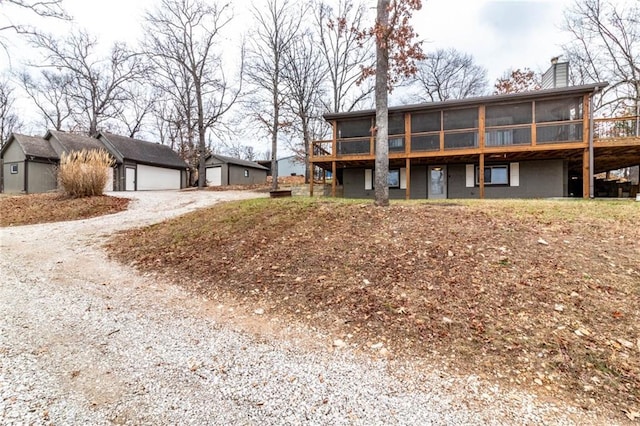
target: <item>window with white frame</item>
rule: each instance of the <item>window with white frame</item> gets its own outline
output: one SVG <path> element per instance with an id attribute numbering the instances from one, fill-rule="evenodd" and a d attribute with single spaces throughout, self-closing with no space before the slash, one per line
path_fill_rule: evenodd
<path id="1" fill-rule="evenodd" d="M 244 177 L 247 178 L 249 177 L 249 171 L 248 169 L 244 169 Z"/>
<path id="2" fill-rule="evenodd" d="M 509 185 L 509 165 L 489 165 L 484 167 L 484 185 Z M 479 168 L 480 167 L 476 166 L 475 173 L 475 181 L 476 185 L 479 185 Z"/>
<path id="3" fill-rule="evenodd" d="M 388 173 L 388 188 L 400 188 L 404 190 L 406 177 L 405 176 L 406 172 L 400 169 L 390 169 Z M 370 169 L 365 169 L 365 190 L 370 190 L 374 189 L 375 175 L 374 170 Z"/>
<path id="4" fill-rule="evenodd" d="M 10 173 L 13 174 L 17 174 L 18 172 L 18 164 L 11 164 L 10 167 Z"/>

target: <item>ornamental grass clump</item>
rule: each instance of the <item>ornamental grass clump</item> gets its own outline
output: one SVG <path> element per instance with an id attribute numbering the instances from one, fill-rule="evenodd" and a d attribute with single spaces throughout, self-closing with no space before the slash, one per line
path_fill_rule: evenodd
<path id="1" fill-rule="evenodd" d="M 115 163 L 112 158 L 105 150 L 82 150 L 62 154 L 58 171 L 58 181 L 63 192 L 70 197 L 77 198 L 102 195 L 106 184 L 108 180 L 108 175 L 111 171 L 110 168 Z"/>

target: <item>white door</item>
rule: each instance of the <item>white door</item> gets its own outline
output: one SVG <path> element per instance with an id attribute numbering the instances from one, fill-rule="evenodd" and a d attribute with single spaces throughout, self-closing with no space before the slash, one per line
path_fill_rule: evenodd
<path id="1" fill-rule="evenodd" d="M 433 199 L 447 199 L 447 175 L 446 166 L 428 166 L 428 198 Z"/>
<path id="2" fill-rule="evenodd" d="M 181 174 L 180 170 L 137 164 L 137 190 L 176 190 L 181 188 Z"/>
<path id="3" fill-rule="evenodd" d="M 206 182 L 207 186 L 222 186 L 222 167 L 212 167 L 206 169 Z"/>
<path id="4" fill-rule="evenodd" d="M 135 182 L 136 170 L 133 168 L 127 168 L 129 167 L 125 168 L 125 190 L 128 191 L 135 191 Z"/>

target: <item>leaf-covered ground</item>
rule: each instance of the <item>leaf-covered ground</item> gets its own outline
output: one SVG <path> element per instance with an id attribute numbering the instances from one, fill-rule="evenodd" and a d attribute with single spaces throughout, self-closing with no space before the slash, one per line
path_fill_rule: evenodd
<path id="1" fill-rule="evenodd" d="M 0 226 L 4 227 L 71 220 L 84 219 L 126 210 L 130 199 L 105 196 L 101 196 L 82 198 L 69 198 L 57 193 L 43 194 L 19 195 L 13 196 L 3 195 L 0 199 Z"/>
<path id="2" fill-rule="evenodd" d="M 142 229 L 130 231 L 116 237 L 109 246 L 113 256 L 144 271 L 154 271 L 207 296 L 221 301 L 229 298 L 264 308 L 266 317 L 271 314 L 311 324 L 349 345 L 378 350 L 387 356 L 437 360 L 463 372 L 471 372 L 503 384 L 528 387 L 543 395 L 568 401 L 588 409 L 607 408 L 620 414 L 640 411 L 640 215 L 640 203 L 592 201 L 515 201 L 397 202 L 386 208 L 376 208 L 369 202 L 318 200 L 294 198 L 255 200 L 224 204 Z"/>

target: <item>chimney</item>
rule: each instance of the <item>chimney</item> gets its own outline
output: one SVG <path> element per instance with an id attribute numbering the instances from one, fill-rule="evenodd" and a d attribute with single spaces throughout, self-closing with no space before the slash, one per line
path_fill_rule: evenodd
<path id="1" fill-rule="evenodd" d="M 560 56 L 556 56 L 551 59 L 551 67 L 543 74 L 542 81 L 542 89 L 548 89 L 566 87 L 568 86 L 569 72 L 569 61 L 559 62 Z"/>

